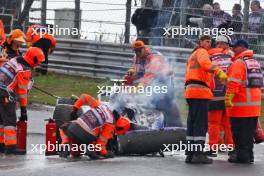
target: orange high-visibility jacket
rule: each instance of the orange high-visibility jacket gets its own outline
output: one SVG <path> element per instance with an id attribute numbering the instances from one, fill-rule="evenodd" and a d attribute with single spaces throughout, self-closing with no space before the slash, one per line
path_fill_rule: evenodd
<path id="1" fill-rule="evenodd" d="M 49 39 L 51 42 L 51 48 L 53 48 L 53 50 L 56 46 L 56 41 L 54 37 L 50 34 L 48 33 L 47 28 L 40 25 L 34 24 L 36 25 L 33 25 L 29 26 L 29 27 L 26 33 L 26 39 L 27 43 L 31 43 L 32 45 L 42 38 Z"/>
<path id="2" fill-rule="evenodd" d="M 27 101 L 28 85 L 31 79 L 31 73 L 30 68 L 23 65 L 17 62 L 17 58 L 14 58 L 5 63 L 0 67 L 0 87 L 1 87 L 8 90 L 13 92 L 18 96 L 20 103 L 20 104 L 22 107 L 26 107 L 27 105 Z"/>
<path id="3" fill-rule="evenodd" d="M 221 69 L 226 73 L 227 73 L 227 71 L 232 62 L 232 57 L 230 54 L 229 50 L 225 50 L 222 48 L 213 48 L 208 51 L 211 60 L 213 64 Z M 212 83 L 211 87 L 213 87 L 213 93 L 214 97 L 212 101 L 216 102 L 220 101 L 224 101 L 225 91 L 225 85 L 220 82 L 215 76 L 213 76 Z"/>
<path id="4" fill-rule="evenodd" d="M 74 107 L 78 109 L 82 106 L 84 105 L 88 105 L 92 108 L 83 115 L 81 116 L 76 120 L 76 123 L 80 125 L 85 131 L 97 137 L 98 138 L 96 142 L 96 144 L 100 144 L 101 146 L 101 152 L 99 152 L 103 155 L 106 155 L 107 153 L 106 147 L 108 140 L 112 138 L 115 130 L 114 122 L 114 118 L 112 112 L 107 106 L 103 104 L 99 101 L 95 99 L 91 96 L 86 94 L 84 94 L 75 102 Z"/>
<path id="5" fill-rule="evenodd" d="M 162 77 L 166 77 L 173 76 L 173 72 L 171 68 L 167 62 L 166 64 L 166 62 L 162 56 L 156 55 L 152 55 L 154 56 L 149 57 L 148 63 L 145 68 L 145 73 L 143 77 L 140 81 L 143 85 L 147 85 L 151 84 L 151 83 L 155 78 L 160 76 Z"/>
<path id="6" fill-rule="evenodd" d="M 254 53 L 250 50 L 247 50 L 238 55 L 234 57 L 234 61 L 231 65 L 228 71 L 228 77 L 229 77 L 227 85 L 227 93 L 235 93 L 235 95 L 232 101 L 234 105 L 232 108 L 227 108 L 228 113 L 230 117 L 249 117 L 260 116 L 261 108 L 261 88 L 250 88 L 246 86 L 248 80 L 247 75 L 247 70 L 245 62 L 241 59 L 246 58 L 252 58 Z"/>
<path id="7" fill-rule="evenodd" d="M 143 70 L 144 71 L 143 76 L 140 80 L 140 83 L 143 85 L 149 85 L 155 78 L 160 76 L 162 77 L 173 76 L 173 72 L 171 68 L 167 62 L 165 60 L 161 53 L 153 51 L 152 51 L 148 48 L 146 48 L 145 51 L 147 54 L 146 58 L 145 59 L 145 64 L 141 66 Z M 133 68 L 137 71 L 140 70 L 137 65 L 135 61 L 134 60 L 134 64 Z"/>
<path id="8" fill-rule="evenodd" d="M 2 44 L 6 41 L 6 37 L 4 29 L 4 25 L 1 19 L 0 21 L 0 45 L 4 45 Z"/>
<path id="9" fill-rule="evenodd" d="M 145 47 L 144 50 L 144 56 L 141 58 L 136 56 L 138 55 L 135 54 L 132 61 L 133 62 L 132 67 L 135 70 L 137 79 L 142 78 L 145 72 L 145 67 L 147 63 L 147 58 L 153 55 L 153 54 L 157 55 L 161 55 L 161 53 L 156 51 L 154 51 L 149 48 Z"/>
<path id="10" fill-rule="evenodd" d="M 214 66 L 210 60 L 210 57 L 207 50 L 203 48 L 198 48 L 197 50 L 192 53 L 187 62 L 187 64 L 185 76 L 185 98 L 188 99 L 212 99 L 213 96 L 211 88 L 212 78 L 212 73 L 215 74 L 219 69 L 218 67 Z"/>

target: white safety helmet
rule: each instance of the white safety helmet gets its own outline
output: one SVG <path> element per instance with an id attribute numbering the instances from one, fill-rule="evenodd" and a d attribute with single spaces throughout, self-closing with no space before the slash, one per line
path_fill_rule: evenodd
<path id="1" fill-rule="evenodd" d="M 231 44 L 231 38 L 229 36 L 225 35 L 218 35 L 216 38 L 216 43 L 221 42 L 228 43 L 226 44 Z"/>

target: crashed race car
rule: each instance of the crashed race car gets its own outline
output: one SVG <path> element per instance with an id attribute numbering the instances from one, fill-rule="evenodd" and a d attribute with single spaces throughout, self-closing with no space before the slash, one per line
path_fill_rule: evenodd
<path id="1" fill-rule="evenodd" d="M 111 106 L 118 110 L 120 114 L 127 117 L 131 120 L 133 128 L 130 129 L 126 134 L 122 135 L 115 136 L 108 144 L 107 149 L 113 152 L 117 155 L 140 155 L 153 154 L 160 153 L 163 157 L 163 146 L 169 144 L 176 144 L 180 142 L 185 140 L 186 134 L 186 129 L 182 127 L 176 126 L 172 126 L 176 123 L 165 123 L 166 120 L 164 116 L 163 112 L 155 109 L 150 105 L 142 102 L 142 97 L 138 98 L 140 96 L 136 94 L 120 94 L 115 93 L 110 95 L 110 96 L 105 92 L 98 95 L 98 99 L 102 102 L 109 106 Z M 70 114 L 72 110 L 75 100 L 68 98 L 61 98 L 57 100 L 57 104 L 54 111 L 53 118 L 56 122 L 57 128 L 58 128 L 64 123 L 70 121 Z M 81 110 L 77 113 L 80 115 L 85 112 L 91 108 L 88 106 L 83 106 Z M 173 117 L 168 122 L 175 121 L 179 121 L 181 117 Z M 59 133 L 57 129 L 57 139 L 59 142 L 61 141 Z M 114 104 L 113 102 L 119 102 Z M 107 99 L 109 100 L 102 100 Z"/>

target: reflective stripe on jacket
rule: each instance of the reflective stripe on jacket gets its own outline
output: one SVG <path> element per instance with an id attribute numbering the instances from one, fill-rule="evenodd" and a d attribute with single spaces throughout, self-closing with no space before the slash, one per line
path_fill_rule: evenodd
<path id="1" fill-rule="evenodd" d="M 82 94 L 79 99 L 75 102 L 74 106 L 76 109 L 80 109 L 82 107 L 80 106 L 86 105 L 91 106 L 89 107 L 94 108 L 100 105 L 101 104 L 100 101 L 99 101 L 91 96 L 86 94 Z"/>
<path id="2" fill-rule="evenodd" d="M 107 106 L 107 105 L 101 103 L 97 100 L 91 96 L 86 94 L 84 94 L 75 102 L 74 106 L 78 109 L 83 105 L 88 105 L 92 108 L 86 112 L 78 118 L 75 122 L 87 132 L 93 135 L 98 138 L 97 139 L 96 144 L 100 144 L 102 149 L 101 149 L 100 153 L 104 156 L 107 152 L 106 147 L 108 140 L 112 138 L 115 130 L 114 121 L 114 117 L 112 112 Z"/>
<path id="3" fill-rule="evenodd" d="M 140 81 L 141 84 L 144 85 L 149 85 L 156 79 L 162 78 L 166 78 L 169 80 L 172 75 L 173 77 L 173 72 L 169 64 L 166 62 L 164 57 L 160 54 L 150 54 L 147 59 L 147 63 L 145 67 L 145 73 L 143 77 Z"/>
<path id="4" fill-rule="evenodd" d="M 168 63 L 165 60 L 161 53 L 154 50 L 152 50 L 149 48 L 144 48 L 145 55 L 143 58 L 139 58 L 135 56 L 134 55 L 132 68 L 135 70 L 136 74 L 135 79 L 140 81 L 139 82 L 143 85 L 150 85 L 153 80 L 157 77 L 165 77 L 169 75 L 169 74 L 172 75 L 172 70 Z"/>
<path id="5" fill-rule="evenodd" d="M 30 69 L 17 62 L 17 58 L 14 58 L 9 61 L 3 64 L 0 68 L 0 86 L 3 88 L 13 92 L 18 96 L 20 103 L 21 106 L 25 107 L 27 104 L 27 100 L 28 86 L 29 82 L 31 79 L 31 73 Z"/>
<path id="6" fill-rule="evenodd" d="M 214 66 L 210 60 L 209 56 L 208 51 L 203 48 L 198 48 L 197 50 L 192 53 L 187 62 L 187 66 L 185 76 L 185 86 L 186 84 L 185 93 L 185 98 L 188 99 L 212 99 L 213 95 L 211 90 L 212 74 L 212 73 L 215 74 L 219 69 L 218 67 Z M 197 83 L 199 82 L 203 83 L 201 84 Z"/>
<path id="7" fill-rule="evenodd" d="M 246 85 L 247 81 L 246 72 L 246 67 L 245 62 L 241 59 L 249 57 L 253 57 L 253 52 L 254 51 L 248 50 L 240 54 L 236 56 L 235 55 L 235 60 L 228 71 L 228 77 L 229 77 L 227 85 L 227 93 L 235 93 L 235 95 L 232 101 L 234 105 L 232 108 L 227 108 L 230 117 L 253 117 L 260 116 L 261 108 L 261 88 L 247 88 Z"/>
<path id="8" fill-rule="evenodd" d="M 212 80 L 213 94 L 214 98 L 210 101 L 209 106 L 209 110 L 220 110 L 225 109 L 224 99 L 225 97 L 226 86 L 217 79 L 214 75 Z M 226 73 L 227 73 L 227 71 L 232 62 L 232 57 L 230 54 L 229 50 L 225 50 L 222 48 L 213 48 L 208 51 L 211 60 L 213 64 L 214 65 L 218 67 Z"/>

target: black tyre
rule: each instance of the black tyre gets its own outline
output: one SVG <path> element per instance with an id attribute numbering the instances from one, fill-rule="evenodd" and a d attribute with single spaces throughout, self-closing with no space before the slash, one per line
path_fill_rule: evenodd
<path id="1" fill-rule="evenodd" d="M 58 128 L 64 123 L 70 121 L 70 115 L 72 111 L 73 107 L 73 105 L 57 105 L 55 108 L 53 116 L 53 118 L 56 122 L 56 124 Z"/>
<path id="2" fill-rule="evenodd" d="M 186 129 L 181 127 L 173 127 L 171 128 L 166 128 L 162 130 L 139 130 L 131 131 L 124 135 L 118 136 L 118 153 L 123 155 L 136 154 L 144 155 L 153 153 L 158 152 L 162 149 L 164 144 L 176 144 L 180 142 L 180 141 L 184 142 L 185 141 L 186 133 Z"/>
<path id="3" fill-rule="evenodd" d="M 61 143 L 60 132 L 59 134 L 59 129 L 63 123 L 71 121 L 70 120 L 70 114 L 72 110 L 73 106 L 74 105 L 57 105 L 55 108 L 53 115 L 53 119 L 55 120 L 57 129 L 56 132 L 57 136 L 57 140 L 60 144 Z"/>

